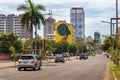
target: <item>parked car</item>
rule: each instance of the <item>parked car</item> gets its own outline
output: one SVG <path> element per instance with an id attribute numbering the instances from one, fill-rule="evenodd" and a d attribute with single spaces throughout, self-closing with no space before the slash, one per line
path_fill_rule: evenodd
<path id="1" fill-rule="evenodd" d="M 81 53 L 80 55 L 79 53 L 79 58 L 80 60 L 83 59 L 85 60 L 89 58 L 88 57 L 85 53 Z"/>
<path id="2" fill-rule="evenodd" d="M 25 55 L 21 55 L 18 61 L 18 68 L 19 72 L 22 68 L 25 70 L 28 68 L 32 68 L 34 70 L 40 70 L 41 68 L 42 62 L 40 57 L 38 56 L 40 55 L 34 54 L 23 54 Z"/>
<path id="3" fill-rule="evenodd" d="M 86 53 L 85 55 L 86 59 L 88 59 L 88 55 Z"/>
<path id="4" fill-rule="evenodd" d="M 107 54 L 105 54 L 107 58 L 111 58 L 111 54 L 105 53 Z"/>
<path id="5" fill-rule="evenodd" d="M 69 57 L 70 56 L 69 53 L 66 52 L 62 54 L 64 58 L 65 57 Z"/>
<path id="6" fill-rule="evenodd" d="M 61 54 L 57 54 L 55 57 L 55 63 L 60 62 L 65 63 L 65 60 L 63 55 Z"/>

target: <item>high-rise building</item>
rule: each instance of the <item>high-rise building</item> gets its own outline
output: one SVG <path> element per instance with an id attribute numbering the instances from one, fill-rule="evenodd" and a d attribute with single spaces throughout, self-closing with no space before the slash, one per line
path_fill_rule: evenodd
<path id="1" fill-rule="evenodd" d="M 12 14 L 10 14 L 6 16 L 7 15 L 0 14 L 0 33 L 3 32 L 4 33 L 8 32 L 12 32 L 18 36 L 19 37 L 24 38 L 28 38 L 29 36 L 28 32 L 25 26 L 24 28 L 23 28 L 20 23 L 21 15 L 17 15 L 19 16 Z"/>
<path id="2" fill-rule="evenodd" d="M 74 28 L 76 32 L 76 40 L 79 39 L 85 39 L 85 16 L 84 9 L 82 8 L 73 7 L 72 9 L 71 7 L 70 14 L 70 25 L 71 23 Z"/>
<path id="3" fill-rule="evenodd" d="M 14 17 L 16 15 L 12 14 L 8 14 L 10 15 L 6 16 L 6 32 L 10 32 L 13 31 L 13 27 Z"/>
<path id="4" fill-rule="evenodd" d="M 96 31 L 95 33 L 94 31 L 94 39 L 96 43 L 100 43 L 101 39 L 100 38 L 100 32 Z"/>
<path id="5" fill-rule="evenodd" d="M 44 30 L 44 38 L 50 40 L 55 40 L 55 22 L 54 18 L 49 17 L 48 19 L 45 19 L 45 27 L 43 28 Z"/>
<path id="6" fill-rule="evenodd" d="M 6 33 L 6 16 L 2 14 L 0 14 L 0 33 Z"/>

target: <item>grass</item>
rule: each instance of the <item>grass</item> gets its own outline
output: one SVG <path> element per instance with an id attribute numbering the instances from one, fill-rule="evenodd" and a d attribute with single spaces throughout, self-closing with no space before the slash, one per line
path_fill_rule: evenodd
<path id="1" fill-rule="evenodd" d="M 110 60 L 109 67 L 109 74 L 110 72 L 109 76 L 110 78 L 108 79 L 113 80 L 115 80 L 115 78 L 118 80 L 120 80 L 120 68 L 117 68 L 119 67 Z"/>

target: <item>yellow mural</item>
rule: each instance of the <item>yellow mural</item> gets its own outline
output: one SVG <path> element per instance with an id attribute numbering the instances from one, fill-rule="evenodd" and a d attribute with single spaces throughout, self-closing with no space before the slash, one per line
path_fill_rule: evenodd
<path id="1" fill-rule="evenodd" d="M 60 22 L 56 22 L 55 26 L 56 36 L 56 42 L 62 41 L 66 40 L 68 43 L 72 43 L 73 39 L 72 33 L 73 35 L 73 30 L 72 25 L 69 24 L 64 21 L 58 21 Z"/>

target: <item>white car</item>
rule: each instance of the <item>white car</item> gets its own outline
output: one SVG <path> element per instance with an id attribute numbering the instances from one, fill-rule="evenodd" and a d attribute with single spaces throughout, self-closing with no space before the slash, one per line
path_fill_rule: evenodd
<path id="1" fill-rule="evenodd" d="M 40 70 L 41 68 L 41 66 L 42 62 L 40 57 L 36 54 L 24 54 L 26 55 L 21 55 L 19 60 L 18 61 L 18 68 L 19 72 L 22 68 L 25 70 L 28 68 L 32 68 L 34 70 Z"/>

